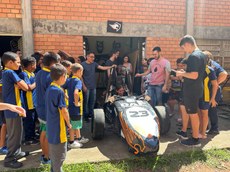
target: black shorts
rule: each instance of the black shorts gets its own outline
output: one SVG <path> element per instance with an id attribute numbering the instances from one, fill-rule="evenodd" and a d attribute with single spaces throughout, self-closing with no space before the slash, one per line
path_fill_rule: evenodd
<path id="1" fill-rule="evenodd" d="M 185 94 L 187 95 L 183 95 L 182 102 L 182 103 L 185 107 L 187 113 L 189 114 L 193 114 L 198 113 L 198 108 L 200 96 L 199 95 L 191 94 Z"/>
<path id="2" fill-rule="evenodd" d="M 73 121 L 80 121 L 82 116 L 83 115 L 78 114 L 80 115 L 70 115 L 70 119 Z"/>

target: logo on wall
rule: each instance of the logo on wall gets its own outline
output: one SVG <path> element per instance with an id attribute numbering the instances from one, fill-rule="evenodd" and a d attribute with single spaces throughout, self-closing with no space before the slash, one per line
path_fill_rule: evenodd
<path id="1" fill-rule="evenodd" d="M 96 41 L 96 44 L 97 52 L 101 54 L 103 52 L 104 46 L 103 41 Z"/>
<path id="2" fill-rule="evenodd" d="M 122 33 L 122 22 L 116 21 L 107 21 L 107 32 L 118 33 Z"/>

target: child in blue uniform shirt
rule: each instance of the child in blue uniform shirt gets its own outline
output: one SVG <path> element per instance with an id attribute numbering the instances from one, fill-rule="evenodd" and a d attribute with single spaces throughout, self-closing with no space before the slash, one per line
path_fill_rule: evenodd
<path id="1" fill-rule="evenodd" d="M 25 91 L 28 91 L 29 89 L 28 85 L 22 80 L 18 77 L 18 76 L 14 71 L 14 70 L 18 70 L 20 66 L 20 60 L 19 56 L 15 53 L 11 52 L 7 52 L 3 54 L 2 59 L 5 68 L 2 74 L 2 91 L 3 99 L 4 103 L 8 103 L 16 105 L 21 106 L 20 92 L 19 88 Z M 6 120 L 7 133 L 8 135 L 7 144 L 8 152 L 4 160 L 4 166 L 6 167 L 15 168 L 19 168 L 23 165 L 22 163 L 17 161 L 19 159 L 28 155 L 30 153 L 26 152 L 22 152 L 21 150 L 22 130 L 22 118 L 19 116 L 26 116 L 23 114 L 18 114 L 14 112 L 7 110 L 4 113 Z"/>
<path id="2" fill-rule="evenodd" d="M 44 164 L 50 163 L 48 152 L 48 142 L 46 136 L 46 124 L 45 105 L 45 93 L 47 88 L 48 88 L 52 81 L 50 75 L 50 69 L 54 64 L 58 63 L 58 58 L 56 54 L 52 52 L 48 52 L 44 54 L 44 55 L 42 63 L 43 63 L 43 68 L 37 73 L 36 78 L 36 98 L 37 104 L 36 109 L 38 116 L 38 117 L 40 124 L 40 142 L 42 151 L 41 162 Z"/>
<path id="3" fill-rule="evenodd" d="M 73 74 L 72 78 L 69 78 L 67 85 L 68 94 L 69 100 L 69 111 L 71 122 L 72 128 L 69 132 L 70 136 L 70 138 L 68 146 L 70 148 L 77 148 L 82 147 L 82 143 L 86 143 L 90 140 L 89 139 L 82 137 L 81 138 L 80 130 L 82 127 L 82 123 L 83 105 L 83 101 L 82 86 L 82 82 L 81 80 L 83 72 L 83 68 L 80 64 L 76 63 L 71 66 L 72 76 Z M 74 136 L 76 136 L 77 140 L 78 141 L 74 141 Z"/>
<path id="4" fill-rule="evenodd" d="M 199 114 L 198 112 L 200 119 L 200 131 L 199 138 L 206 139 L 206 137 L 207 139 L 206 132 L 208 125 L 208 109 L 211 107 L 216 107 L 217 103 L 215 99 L 218 87 L 217 78 L 214 69 L 207 65 L 206 68 L 204 78 L 204 90 L 202 98 L 200 98 L 199 103 Z"/>
<path id="5" fill-rule="evenodd" d="M 33 57 L 25 57 L 27 58 L 23 58 L 21 63 L 22 63 L 23 70 L 24 71 L 19 74 L 19 77 L 25 81 L 32 91 L 23 91 L 22 94 L 22 104 L 23 106 L 26 110 L 27 117 L 23 119 L 23 123 L 25 134 L 25 144 L 35 144 L 39 143 L 35 139 L 35 104 L 34 104 L 36 96 L 35 93 L 35 86 L 36 88 L 35 80 L 35 76 L 33 72 L 35 71 L 36 67 L 36 59 Z"/>
<path id="6" fill-rule="evenodd" d="M 69 114 L 66 106 L 65 99 L 64 91 L 63 90 L 60 86 L 64 84 L 66 81 L 66 70 L 64 66 L 60 64 L 56 64 L 51 68 L 51 72 L 50 75 L 53 81 L 46 91 L 45 100 L 46 117 L 47 121 L 46 125 L 47 127 L 47 131 L 49 147 L 49 153 L 51 161 L 51 172 L 62 172 L 62 165 L 65 159 L 67 150 L 67 145 L 66 124 L 70 130 L 71 126 L 69 118 Z"/>

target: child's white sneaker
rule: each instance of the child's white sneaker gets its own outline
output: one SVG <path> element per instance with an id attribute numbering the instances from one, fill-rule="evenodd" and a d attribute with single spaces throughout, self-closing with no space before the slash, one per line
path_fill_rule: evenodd
<path id="1" fill-rule="evenodd" d="M 71 145 L 69 142 L 68 147 L 68 148 L 73 149 L 81 148 L 83 145 L 80 143 L 76 141 L 74 141 Z"/>
<path id="2" fill-rule="evenodd" d="M 90 140 L 88 138 L 80 137 L 82 138 L 78 139 L 77 138 L 78 142 L 83 144 L 88 142 Z"/>

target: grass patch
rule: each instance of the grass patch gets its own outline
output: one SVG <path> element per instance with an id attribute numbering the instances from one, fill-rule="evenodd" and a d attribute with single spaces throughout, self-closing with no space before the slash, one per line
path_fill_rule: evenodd
<path id="1" fill-rule="evenodd" d="M 227 168 L 221 165 L 224 163 L 230 162 L 230 149 L 212 149 L 207 151 L 197 150 L 192 151 L 163 155 L 154 157 L 150 156 L 137 157 L 124 160 L 120 161 L 102 162 L 98 163 L 93 163 L 71 164 L 69 165 L 65 164 L 63 168 L 65 172 L 99 172 L 97 171 L 104 172 L 127 172 L 140 171 L 144 172 L 149 171 L 166 172 L 171 171 L 169 172 L 178 171 L 183 166 L 188 166 L 192 165 L 196 163 L 200 163 L 208 166 L 212 168 L 216 168 L 221 169 L 221 168 L 225 169 Z M 38 169 L 18 170 L 21 172 L 39 172 L 41 171 L 48 172 L 50 167 L 48 166 L 44 166 Z"/>

